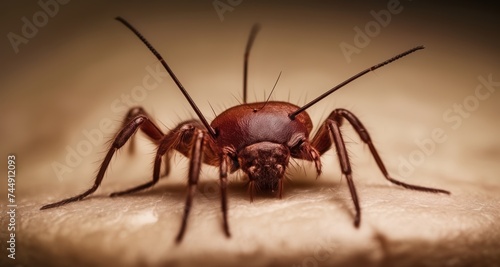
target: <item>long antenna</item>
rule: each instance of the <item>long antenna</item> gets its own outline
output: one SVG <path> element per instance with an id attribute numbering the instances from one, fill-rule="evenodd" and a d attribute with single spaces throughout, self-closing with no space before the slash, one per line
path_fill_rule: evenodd
<path id="1" fill-rule="evenodd" d="M 257 34 L 260 29 L 260 25 L 258 24 L 254 24 L 251 30 L 247 43 L 244 56 L 244 60 L 243 87 L 243 103 L 247 104 L 247 86 L 248 66 L 248 60 L 250 51 Z"/>
<path id="2" fill-rule="evenodd" d="M 215 131 L 210 125 L 195 103 L 186 90 L 175 75 L 168 65 L 162 57 L 151 44 L 147 41 L 143 35 L 138 32 L 131 24 L 121 17 L 116 17 L 115 19 L 121 22 L 135 34 L 148 48 L 156 57 L 161 63 L 167 71 L 187 100 L 197 115 L 208 131 L 211 137 L 215 139 L 217 135 Z"/>
<path id="3" fill-rule="evenodd" d="M 385 61 L 362 71 L 346 80 L 340 84 L 334 87 L 321 95 L 315 99 L 311 101 L 295 111 L 289 114 L 289 119 L 294 120 L 297 115 L 318 102 L 337 90 L 351 82 L 371 71 L 373 71 L 390 63 L 405 56 L 414 52 L 421 49 L 424 49 L 424 46 L 418 46 L 397 55 Z"/>

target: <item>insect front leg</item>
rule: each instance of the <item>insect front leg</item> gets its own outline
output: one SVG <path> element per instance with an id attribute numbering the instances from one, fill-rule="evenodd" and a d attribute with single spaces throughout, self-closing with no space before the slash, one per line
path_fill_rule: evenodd
<path id="1" fill-rule="evenodd" d="M 72 202 L 79 201 L 96 191 L 100 185 L 111 160 L 116 151 L 122 147 L 135 133 L 140 128 L 152 141 L 158 142 L 163 137 L 163 133 L 161 131 L 154 123 L 143 109 L 139 107 L 131 109 L 131 110 L 127 116 L 126 121 L 121 129 L 116 136 L 100 167 L 93 186 L 89 189 L 81 194 L 53 203 L 42 206 L 40 210 L 52 208 L 67 204 Z M 132 118 L 131 114 L 136 114 Z"/>
<path id="2" fill-rule="evenodd" d="M 346 178 L 354 205 L 356 213 L 355 215 L 354 222 L 355 227 L 359 227 L 360 222 L 361 218 L 361 213 L 357 193 L 352 177 L 352 170 L 344 140 L 340 131 L 340 123 L 334 120 L 329 117 L 325 122 L 320 128 L 318 132 L 312 141 L 312 145 L 322 154 L 326 152 L 330 148 L 332 143 L 336 144 L 335 145 L 342 173 Z"/>
<path id="3" fill-rule="evenodd" d="M 221 204 L 221 208 L 223 216 L 223 228 L 225 233 L 227 237 L 231 236 L 229 229 L 228 221 L 227 216 L 227 178 L 229 170 L 229 164 L 230 160 L 227 151 L 223 151 L 222 160 L 221 158 L 220 165 L 220 184 Z"/>
<path id="4" fill-rule="evenodd" d="M 206 132 L 200 129 L 196 129 L 195 133 L 190 156 L 189 168 L 188 179 L 188 187 L 186 201 L 180 230 L 176 238 L 176 242 L 179 243 L 182 241 L 187 224 L 187 220 L 191 209 L 193 197 L 196 191 L 198 181 L 202 163 L 203 162 L 203 158 L 205 142 L 205 134 Z"/>

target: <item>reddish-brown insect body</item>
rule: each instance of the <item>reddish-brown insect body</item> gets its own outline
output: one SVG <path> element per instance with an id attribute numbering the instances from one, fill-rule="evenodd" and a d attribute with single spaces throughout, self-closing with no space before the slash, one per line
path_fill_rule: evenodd
<path id="1" fill-rule="evenodd" d="M 199 120 L 191 120 L 183 122 L 167 133 L 163 133 L 148 114 L 140 107 L 132 108 L 127 114 L 121 129 L 117 134 L 100 167 L 93 186 L 82 194 L 43 206 L 41 210 L 56 207 L 72 202 L 81 200 L 96 191 L 101 182 L 113 156 L 139 129 L 148 136 L 151 141 L 158 145 L 154 161 L 153 180 L 127 190 L 111 194 L 112 197 L 128 194 L 149 188 L 158 182 L 163 158 L 169 172 L 169 158 L 174 150 L 189 158 L 188 191 L 182 222 L 176 241 L 181 242 L 185 231 L 194 193 L 197 185 L 202 163 L 219 167 L 221 204 L 225 236 L 230 236 L 227 214 L 227 175 L 241 169 L 249 180 L 249 194 L 252 201 L 256 189 L 276 192 L 278 197 L 282 197 L 285 173 L 291 157 L 313 162 L 318 175 L 322 173 L 320 156 L 335 145 L 342 173 L 346 178 L 355 208 L 354 224 L 357 228 L 360 223 L 361 213 L 357 195 L 352 176 L 351 166 L 340 127 L 346 121 L 351 124 L 363 142 L 367 144 L 379 168 L 386 179 L 395 184 L 410 189 L 435 193 L 449 193 L 449 191 L 408 184 L 394 179 L 388 173 L 365 127 L 353 113 L 344 109 L 334 109 L 320 126 L 316 134 L 311 138 L 310 134 L 313 128 L 312 122 L 305 110 L 340 88 L 367 73 L 423 48 L 418 46 L 360 72 L 301 107 L 286 102 L 272 101 L 253 103 L 247 103 L 247 76 L 249 52 L 259 28 L 253 27 L 245 50 L 244 67 L 243 104 L 228 109 L 220 114 L 209 124 L 203 115 L 168 65 L 160 55 L 142 35 L 123 18 L 116 18 L 135 33 L 163 65 L 198 116 Z"/>
<path id="2" fill-rule="evenodd" d="M 300 107 L 284 102 L 261 102 L 257 103 L 239 105 L 228 109 L 215 118 L 211 124 L 217 133 L 216 146 L 222 148 L 228 148 L 232 151 L 229 155 L 234 163 L 232 172 L 240 168 L 248 175 L 251 182 L 255 182 L 255 186 L 260 189 L 267 189 L 276 190 L 279 182 L 283 177 L 291 155 L 301 155 L 298 144 L 308 140 L 312 125 L 311 119 L 305 112 L 298 115 L 294 121 L 287 116 Z"/>

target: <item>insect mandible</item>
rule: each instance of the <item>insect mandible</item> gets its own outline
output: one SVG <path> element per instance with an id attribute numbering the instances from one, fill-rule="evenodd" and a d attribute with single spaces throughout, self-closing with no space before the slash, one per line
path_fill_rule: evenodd
<path id="1" fill-rule="evenodd" d="M 449 191 L 404 183 L 391 177 L 372 142 L 369 134 L 359 119 L 351 112 L 343 108 L 334 109 L 320 126 L 316 134 L 310 138 L 313 125 L 311 119 L 305 110 L 347 84 L 367 73 L 423 48 L 418 46 L 371 67 L 353 76 L 301 107 L 287 102 L 271 101 L 247 103 L 247 90 L 248 56 L 260 26 L 256 25 L 252 28 L 247 44 L 244 57 L 243 103 L 225 110 L 209 123 L 163 58 L 153 47 L 134 27 L 121 17 L 115 18 L 125 25 L 143 42 L 162 64 L 196 113 L 200 120 L 190 120 L 182 122 L 165 134 L 160 129 L 142 107 L 131 108 L 126 116 L 122 128 L 116 135 L 100 167 L 92 187 L 81 194 L 41 207 L 42 210 L 56 207 L 80 200 L 95 192 L 100 185 L 113 155 L 140 129 L 157 147 L 154 160 L 153 177 L 151 181 L 123 191 L 112 193 L 111 198 L 140 191 L 153 186 L 159 181 L 163 156 L 168 170 L 170 156 L 174 150 L 189 158 L 188 188 L 185 206 L 180 229 L 175 240 L 178 244 L 183 239 L 192 202 L 197 186 L 202 163 L 219 167 L 221 205 L 223 217 L 223 230 L 226 236 L 231 237 L 228 222 L 227 187 L 229 174 L 241 169 L 248 179 L 249 195 L 252 202 L 256 190 L 271 191 L 276 192 L 278 197 L 282 198 L 285 172 L 291 157 L 297 159 L 313 162 L 318 175 L 322 174 L 320 156 L 326 152 L 334 145 L 337 153 L 341 171 L 346 179 L 355 208 L 354 227 L 360 227 L 361 213 L 355 186 L 352 177 L 351 165 L 340 128 L 345 121 L 349 122 L 362 140 L 368 147 L 384 177 L 389 181 L 404 188 L 434 193 L 450 194 Z"/>

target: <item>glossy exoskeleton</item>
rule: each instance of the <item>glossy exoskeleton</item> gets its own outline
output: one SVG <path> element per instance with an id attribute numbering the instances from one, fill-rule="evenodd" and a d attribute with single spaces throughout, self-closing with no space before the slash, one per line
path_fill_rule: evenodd
<path id="1" fill-rule="evenodd" d="M 346 179 L 355 206 L 354 226 L 359 227 L 361 215 L 358 199 L 352 176 L 351 165 L 340 128 L 345 121 L 349 122 L 362 140 L 368 147 L 382 173 L 388 181 L 405 188 L 428 192 L 449 194 L 448 191 L 408 184 L 394 179 L 390 176 L 374 146 L 366 129 L 357 117 L 346 109 L 334 109 L 320 126 L 314 137 L 310 136 L 313 126 L 311 119 L 305 110 L 340 88 L 363 75 L 425 47 L 418 46 L 381 63 L 373 66 L 355 75 L 331 89 L 302 107 L 287 102 L 273 101 L 247 103 L 247 80 L 248 58 L 251 47 L 259 29 L 258 24 L 252 28 L 244 56 L 243 104 L 228 109 L 220 114 L 209 124 L 206 119 L 170 68 L 160 55 L 144 37 L 131 25 L 121 17 L 115 18 L 131 29 L 160 61 L 194 110 L 200 120 L 183 121 L 165 135 L 141 106 L 133 108 L 127 114 L 121 129 L 117 134 L 101 165 L 93 186 L 82 194 L 43 206 L 41 209 L 53 208 L 72 202 L 81 200 L 96 191 L 99 187 L 113 155 L 131 138 L 138 129 L 145 133 L 157 146 L 154 162 L 153 179 L 146 183 L 127 190 L 111 194 L 112 197 L 132 193 L 151 187 L 159 181 L 162 158 L 166 158 L 165 164 L 169 166 L 169 158 L 174 150 L 189 158 L 188 190 L 181 227 L 176 238 L 177 243 L 181 241 L 185 231 L 193 197 L 195 193 L 202 163 L 218 167 L 220 171 L 220 191 L 224 234 L 229 237 L 230 233 L 227 214 L 227 191 L 228 175 L 240 169 L 248 176 L 250 201 L 257 190 L 274 191 L 280 199 L 283 193 L 283 182 L 290 157 L 313 162 L 319 176 L 321 172 L 321 155 L 330 149 L 334 145 L 337 153 L 342 173 Z"/>

